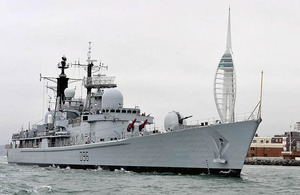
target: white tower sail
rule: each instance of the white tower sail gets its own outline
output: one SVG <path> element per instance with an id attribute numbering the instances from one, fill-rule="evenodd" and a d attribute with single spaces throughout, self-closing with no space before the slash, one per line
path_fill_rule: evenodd
<path id="1" fill-rule="evenodd" d="M 216 72 L 214 83 L 214 96 L 217 109 L 222 122 L 223 123 L 234 122 L 234 111 L 236 96 L 236 78 L 234 70 L 234 66 L 232 58 L 231 32 L 230 13 L 230 7 L 229 9 L 228 24 L 227 39 L 226 50 L 224 54 L 221 59 Z"/>

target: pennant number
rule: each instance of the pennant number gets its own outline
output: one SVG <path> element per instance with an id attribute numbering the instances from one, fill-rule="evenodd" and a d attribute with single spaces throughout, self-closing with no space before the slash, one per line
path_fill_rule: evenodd
<path id="1" fill-rule="evenodd" d="M 89 158 L 88 151 L 80 151 L 79 155 L 80 161 L 89 161 Z"/>

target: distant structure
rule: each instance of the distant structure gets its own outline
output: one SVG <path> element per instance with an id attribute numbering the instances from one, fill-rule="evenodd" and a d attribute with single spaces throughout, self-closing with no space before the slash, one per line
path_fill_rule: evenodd
<path id="1" fill-rule="evenodd" d="M 217 109 L 222 123 L 227 123 L 235 121 L 234 115 L 234 111 L 236 96 L 236 79 L 232 57 L 231 33 L 230 14 L 230 7 L 229 9 L 228 24 L 227 39 L 226 50 L 224 54 L 221 59 L 216 72 L 214 83 L 214 96 Z"/>
<path id="2" fill-rule="evenodd" d="M 294 130 L 296 131 L 300 131 L 300 122 L 296 122 L 294 125 Z"/>
<path id="3" fill-rule="evenodd" d="M 278 158 L 283 158 L 282 155 L 282 151 L 283 153 L 286 142 L 286 137 L 259 137 L 256 135 L 253 139 L 253 140 L 248 151 L 247 157 L 255 158 L 258 157 L 262 157 L 267 158 L 265 157 Z"/>

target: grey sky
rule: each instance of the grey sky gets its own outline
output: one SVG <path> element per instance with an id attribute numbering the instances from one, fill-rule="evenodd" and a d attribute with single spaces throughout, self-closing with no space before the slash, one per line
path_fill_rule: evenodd
<path id="1" fill-rule="evenodd" d="M 11 134 L 20 130 L 21 126 L 27 127 L 29 122 L 33 123 L 42 119 L 43 103 L 43 82 L 39 82 L 39 74 L 47 76 L 57 76 L 56 66 L 64 53 L 70 63 L 79 60 L 85 61 L 89 41 L 92 41 L 92 56 L 110 66 L 107 74 L 117 76 L 116 81 L 124 97 L 124 106 L 131 107 L 138 105 L 145 112 L 155 117 L 157 126 L 162 126 L 165 115 L 174 109 L 184 115 L 193 115 L 192 120 L 204 119 L 218 116 L 213 96 L 213 82 L 217 66 L 225 50 L 228 10 L 229 2 L 231 7 L 232 43 L 237 81 L 237 91 L 236 114 L 251 112 L 259 100 L 260 84 L 260 72 L 264 69 L 263 122 L 257 132 L 263 136 L 271 136 L 289 130 L 290 124 L 300 120 L 300 105 L 298 88 L 300 81 L 298 60 L 300 40 L 300 1 L 294 0 L 282 1 L 270 0 L 234 1 L 212 0 L 206 1 L 192 0 L 176 1 L 172 0 L 130 1 L 119 0 L 109 1 L 98 0 L 94 1 L 63 1 L 59 0 L 43 1 L 16 1 L 2 0 L 0 4 L 0 32 L 1 42 L 0 46 L 1 60 L 0 78 L 1 84 L 0 135 L 0 144 L 9 143 Z M 67 74 L 70 78 L 76 70 L 68 69 Z"/>

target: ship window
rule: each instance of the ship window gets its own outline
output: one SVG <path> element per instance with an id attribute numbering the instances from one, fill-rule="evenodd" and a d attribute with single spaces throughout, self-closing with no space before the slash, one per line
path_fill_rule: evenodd
<path id="1" fill-rule="evenodd" d="M 253 143 L 257 143 L 257 141 L 255 140 L 253 140 Z"/>
<path id="2" fill-rule="evenodd" d="M 117 113 L 120 113 L 120 110 L 116 110 Z"/>
<path id="3" fill-rule="evenodd" d="M 131 110 L 128 110 L 127 113 L 131 113 Z"/>
<path id="4" fill-rule="evenodd" d="M 102 110 L 102 113 L 105 113 L 105 110 Z"/>
<path id="5" fill-rule="evenodd" d="M 116 111 L 113 109 L 110 111 L 113 113 Z"/>
<path id="6" fill-rule="evenodd" d="M 88 116 L 83 116 L 83 121 L 86 120 L 88 120 Z"/>
<path id="7" fill-rule="evenodd" d="M 109 112 L 108 108 L 106 111 L 107 112 Z"/>
<path id="8" fill-rule="evenodd" d="M 136 113 L 136 110 L 133 110 L 132 113 Z"/>
<path id="9" fill-rule="evenodd" d="M 267 143 L 269 143 L 268 139 L 266 142 Z"/>
<path id="10" fill-rule="evenodd" d="M 263 143 L 263 140 L 261 140 L 261 143 Z"/>
<path id="11" fill-rule="evenodd" d="M 126 110 L 122 110 L 122 113 L 126 113 Z"/>
<path id="12" fill-rule="evenodd" d="M 76 113 L 74 112 L 67 112 L 67 119 L 72 118 L 70 119 L 75 119 L 76 118 L 80 116 Z"/>

